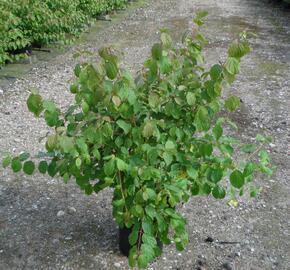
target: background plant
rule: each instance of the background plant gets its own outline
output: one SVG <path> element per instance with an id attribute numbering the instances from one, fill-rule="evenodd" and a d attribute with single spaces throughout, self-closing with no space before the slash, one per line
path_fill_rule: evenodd
<path id="1" fill-rule="evenodd" d="M 229 46 L 227 60 L 223 63 L 212 65 L 208 70 L 201 50 L 207 42 L 200 32 L 184 36 L 182 46 L 174 46 L 169 34 L 164 30 L 161 35 L 161 41 L 152 47 L 151 55 L 145 62 L 138 76 L 134 79 L 128 71 L 120 67 L 118 59 L 111 47 L 99 50 L 100 59 L 98 63 L 82 63 L 75 67 L 76 80 L 69 89 L 75 97 L 75 102 L 63 113 L 53 102 L 44 100 L 37 92 L 32 92 L 27 101 L 28 108 L 37 117 L 42 116 L 53 131 L 46 137 L 46 150 L 33 157 L 26 153 L 15 156 L 7 156 L 3 161 L 4 168 L 10 165 L 14 172 L 24 171 L 28 175 L 33 174 L 37 165 L 39 173 L 48 173 L 51 177 L 60 176 L 66 182 L 73 178 L 83 191 L 89 195 L 109 187 L 113 188 L 113 214 L 120 227 L 133 228 L 129 239 L 132 246 L 129 257 L 129 266 L 145 267 L 162 253 L 155 238 L 160 238 L 165 245 L 174 242 L 178 250 L 183 250 L 188 242 L 185 218 L 175 209 L 179 203 L 188 201 L 190 197 L 198 195 L 211 195 L 217 199 L 223 199 L 228 191 L 232 200 L 248 191 L 252 197 L 256 196 L 259 190 L 254 183 L 254 176 L 259 172 L 271 175 L 270 160 L 267 151 L 262 148 L 271 139 L 257 134 L 257 144 L 243 144 L 237 139 L 226 134 L 223 129 L 227 126 L 235 126 L 226 116 L 219 117 L 221 110 L 234 111 L 240 106 L 240 99 L 232 94 L 225 101 L 221 97 L 223 86 L 227 83 L 232 83 L 239 71 L 241 58 L 250 51 L 245 32 Z M 200 26 L 206 13 L 199 13 L 195 18 L 195 23 Z M 240 161 L 236 159 L 236 152 L 246 154 Z M 36 166 L 36 157 L 41 159 Z"/>
<path id="2" fill-rule="evenodd" d="M 35 47 L 40 47 L 56 41 L 61 42 L 66 42 L 74 38 L 79 36 L 90 20 L 110 11 L 116 9 L 125 7 L 128 1 L 126 0 L 36 0 L 1 0 L 0 5 L 0 66 L 8 62 L 10 62 L 26 55 L 26 51 L 30 46 Z"/>

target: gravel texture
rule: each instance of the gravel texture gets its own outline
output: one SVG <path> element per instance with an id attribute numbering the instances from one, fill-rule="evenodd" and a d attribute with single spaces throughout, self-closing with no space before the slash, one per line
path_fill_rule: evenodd
<path id="1" fill-rule="evenodd" d="M 245 28 L 259 35 L 252 42 L 254 50 L 242 63 L 242 73 L 230 91 L 240 95 L 243 101 L 242 108 L 232 116 L 239 124 L 242 139 L 251 140 L 257 131 L 272 134 L 274 141 L 269 150 L 278 169 L 276 175 L 270 179 L 256 179 L 264 189 L 257 199 L 242 198 L 237 208 L 229 207 L 226 202 L 203 197 L 193 199 L 179 209 L 188 219 L 188 227 L 190 242 L 186 250 L 178 253 L 173 245 L 164 248 L 164 254 L 147 269 L 166 270 L 213 269 L 262 270 L 274 269 L 285 270 L 290 269 L 290 122 L 290 12 L 278 4 L 260 0 L 149 0 L 145 6 L 132 11 L 125 17 L 117 22 L 110 24 L 104 29 L 90 34 L 87 41 L 48 61 L 38 64 L 28 73 L 0 89 L 0 153 L 10 151 L 17 153 L 23 150 L 37 152 L 43 145 L 37 140 L 49 131 L 41 119 L 36 119 L 26 110 L 26 101 L 30 88 L 36 87 L 45 98 L 53 99 L 64 109 L 72 99 L 67 88 L 72 77 L 72 71 L 77 60 L 73 60 L 72 56 L 77 47 L 96 52 L 99 47 L 111 43 L 124 52 L 125 63 L 133 72 L 138 69 L 148 54 L 151 46 L 158 38 L 159 29 L 165 27 L 172 31 L 174 38 L 179 38 L 188 27 L 194 11 L 204 9 L 209 11 L 205 32 L 210 42 L 205 52 L 211 61 L 217 61 L 224 58 L 229 41 Z M 15 175 L 8 170 L 0 169 L 0 269 L 99 269 L 129 269 L 126 258 L 122 257 L 118 249 L 118 232 L 111 213 L 111 191 L 107 190 L 97 195 L 87 196 L 80 192 L 76 185 L 72 182 L 66 185 L 59 180 L 37 175 L 30 177 L 20 174 Z"/>

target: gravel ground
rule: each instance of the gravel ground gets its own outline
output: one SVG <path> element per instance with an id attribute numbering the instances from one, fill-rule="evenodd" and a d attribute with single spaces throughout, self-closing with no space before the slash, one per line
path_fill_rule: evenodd
<path id="1" fill-rule="evenodd" d="M 144 7 L 131 11 L 129 15 L 97 32 L 92 32 L 88 40 L 81 45 L 82 48 L 95 52 L 100 45 L 113 44 L 123 51 L 126 65 L 135 72 L 148 54 L 150 47 L 158 38 L 158 29 L 165 27 L 170 28 L 175 38 L 179 38 L 188 26 L 193 13 L 198 9 L 207 9 L 210 13 L 205 30 L 210 43 L 206 51 L 207 56 L 213 61 L 223 59 L 229 41 L 246 28 L 256 33 L 258 37 L 252 41 L 254 50 L 243 62 L 241 74 L 231 90 L 241 96 L 244 102 L 242 108 L 232 116 L 239 124 L 243 139 L 249 140 L 258 132 L 266 132 L 272 135 L 275 140 L 270 149 L 275 164 L 278 168 L 276 175 L 270 179 L 256 179 L 264 189 L 257 199 L 243 198 L 237 208 L 231 208 L 223 201 L 216 201 L 211 198 L 195 198 L 179 209 L 188 219 L 188 227 L 190 242 L 187 249 L 182 253 L 176 252 L 174 246 L 165 247 L 163 256 L 148 268 L 161 270 L 218 269 L 265 270 L 269 269 L 290 270 L 290 162 L 289 158 L 290 128 L 290 12 L 278 5 L 261 0 L 150 0 Z M 81 193 L 73 182 L 66 185 L 57 179 L 52 179 L 38 175 L 31 177 L 0 169 L 0 269 L 129 269 L 126 258 L 122 257 L 118 250 L 117 227 L 112 218 L 111 209 L 111 192 L 107 191 L 89 197 Z M 25 149 L 31 152 L 38 151 L 42 145 L 37 140 L 48 131 L 42 120 L 35 119 L 26 109 L 26 98 L 31 87 L 37 87 L 43 96 L 54 100 L 63 108 L 72 100 L 67 88 L 72 77 L 72 70 L 76 62 L 72 57 L 77 45 L 67 52 L 41 64 L 37 64 L 30 72 L 0 90 L 0 153 L 8 151 L 18 152 Z M 231 244 L 223 244 L 222 240 L 236 242 Z"/>

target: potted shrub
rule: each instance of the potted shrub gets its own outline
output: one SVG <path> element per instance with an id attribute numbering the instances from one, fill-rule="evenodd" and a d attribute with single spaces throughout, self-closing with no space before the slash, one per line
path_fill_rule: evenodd
<path id="1" fill-rule="evenodd" d="M 188 242 L 188 235 L 186 231 L 186 221 L 175 208 L 179 203 L 188 201 L 194 195 L 211 195 L 217 199 L 224 199 L 228 190 L 232 199 L 249 189 L 251 196 L 256 196 L 258 190 L 252 182 L 254 173 L 259 172 L 271 174 L 268 153 L 261 148 L 271 139 L 257 135 L 257 144 L 242 144 L 232 137 L 225 134 L 223 128 L 227 125 L 234 126 L 226 116 L 221 117 L 219 112 L 224 109 L 234 111 L 239 107 L 240 99 L 233 95 L 224 100 L 220 97 L 224 83 L 232 83 L 239 70 L 240 59 L 250 51 L 245 32 L 229 46 L 227 60 L 223 63 L 213 65 L 208 69 L 204 67 L 202 49 L 206 41 L 197 29 L 194 34 L 184 36 L 182 45 L 175 47 L 167 31 L 161 32 L 161 41 L 152 47 L 151 55 L 146 61 L 143 68 L 135 80 L 129 72 L 119 66 L 118 58 L 110 47 L 99 50 L 100 60 L 98 64 L 82 63 L 75 67 L 76 81 L 70 86 L 70 91 L 75 97 L 75 103 L 62 113 L 53 102 L 43 100 L 38 93 L 32 92 L 27 101 L 28 109 L 37 117 L 43 116 L 48 126 L 52 127 L 52 132 L 47 137 L 45 146 L 47 151 L 40 153 L 37 166 L 40 173 L 48 173 L 51 177 L 60 176 L 66 182 L 74 178 L 81 189 L 88 195 L 110 187 L 114 190 L 112 203 L 114 217 L 120 228 L 120 243 L 122 252 L 129 255 L 129 266 L 145 267 L 161 254 L 162 243 L 167 244 L 174 242 L 178 250 L 183 250 Z M 13 171 L 18 172 L 22 170 L 29 175 L 33 174 L 36 166 L 34 161 L 26 152 L 16 156 L 7 156 L 3 161 L 4 167 L 11 165 Z M 235 153 L 236 149 L 244 151 L 247 157 L 243 157 L 241 162 L 237 161 Z M 198 13 L 194 20 L 197 25 L 202 25 L 202 18 L 206 13 Z"/>

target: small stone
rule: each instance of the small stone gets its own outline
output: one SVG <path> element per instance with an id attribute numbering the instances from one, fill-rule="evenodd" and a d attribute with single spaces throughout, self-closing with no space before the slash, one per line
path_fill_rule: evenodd
<path id="1" fill-rule="evenodd" d="M 205 242 L 211 243 L 215 241 L 214 240 L 211 236 L 208 236 L 205 240 Z"/>
<path id="2" fill-rule="evenodd" d="M 54 245 L 58 245 L 60 241 L 58 240 L 60 239 L 53 239 L 52 242 Z"/>
<path id="3" fill-rule="evenodd" d="M 61 217 L 65 215 L 65 212 L 61 210 L 59 212 L 58 210 L 57 217 Z"/>
<path id="4" fill-rule="evenodd" d="M 204 260 L 197 260 L 197 264 L 200 266 L 205 266 L 206 265 L 206 261 Z"/>
<path id="5" fill-rule="evenodd" d="M 234 257 L 240 257 L 241 255 L 241 253 L 240 252 L 236 252 L 234 255 L 236 256 Z"/>
<path id="6" fill-rule="evenodd" d="M 223 269 L 229 270 L 233 270 L 233 269 L 229 262 L 226 262 L 222 265 Z"/>
<path id="7" fill-rule="evenodd" d="M 121 266 L 121 264 L 117 262 L 113 264 L 115 265 L 114 266 L 118 268 L 122 267 Z"/>
<path id="8" fill-rule="evenodd" d="M 272 148 L 276 147 L 276 145 L 272 143 L 271 143 L 268 145 Z"/>
<path id="9" fill-rule="evenodd" d="M 68 212 L 69 214 L 73 214 L 76 213 L 76 209 L 73 207 L 68 207 Z"/>

